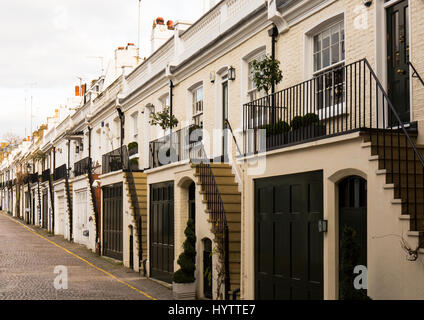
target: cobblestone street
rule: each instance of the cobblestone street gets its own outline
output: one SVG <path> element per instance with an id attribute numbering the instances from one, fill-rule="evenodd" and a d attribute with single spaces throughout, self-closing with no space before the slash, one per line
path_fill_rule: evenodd
<path id="1" fill-rule="evenodd" d="M 172 291 L 156 282 L 141 277 L 136 273 L 118 264 L 97 256 L 83 247 L 66 241 L 60 236 L 52 236 L 39 229 L 29 229 L 19 221 L 15 220 L 3 213 L 0 213 L 0 300 L 25 300 L 29 299 L 42 300 L 107 300 L 111 299 L 122 300 L 172 299 Z M 68 271 L 68 289 L 56 290 L 54 286 L 54 281 L 57 276 L 54 272 L 56 266 L 65 266 Z"/>

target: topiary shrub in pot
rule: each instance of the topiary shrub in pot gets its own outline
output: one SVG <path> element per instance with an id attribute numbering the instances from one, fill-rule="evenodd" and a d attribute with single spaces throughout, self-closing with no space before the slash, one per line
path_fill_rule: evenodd
<path id="1" fill-rule="evenodd" d="M 287 134 L 290 130 L 290 126 L 287 122 L 280 120 L 277 123 L 273 124 L 268 124 L 261 127 L 261 129 L 266 130 L 266 143 L 267 149 L 269 149 L 275 146 L 279 146 L 283 145 L 287 143 Z"/>
<path id="2" fill-rule="evenodd" d="M 139 168 L 139 159 L 137 158 L 132 158 L 131 160 L 130 158 L 129 164 L 130 162 L 130 166 L 132 171 L 137 171 Z"/>
<path id="3" fill-rule="evenodd" d="M 173 274 L 173 296 L 175 300 L 194 300 L 196 297 L 196 287 L 195 280 L 196 280 L 194 275 L 196 267 L 195 263 L 196 251 L 195 247 L 196 243 L 195 227 L 193 219 L 189 219 L 186 226 L 185 233 L 186 239 L 183 245 L 184 252 L 179 256 L 177 262 L 181 268 Z"/>
<path id="4" fill-rule="evenodd" d="M 137 154 L 138 154 L 138 143 L 136 142 L 132 142 L 128 144 L 128 150 L 129 156 L 131 156 Z"/>
<path id="5" fill-rule="evenodd" d="M 298 142 L 313 138 L 322 136 L 326 134 L 326 129 L 325 125 L 321 125 L 318 115 L 313 113 L 309 113 L 304 116 L 297 116 L 292 119 L 291 124 L 292 131 L 289 136 L 289 142 Z"/>

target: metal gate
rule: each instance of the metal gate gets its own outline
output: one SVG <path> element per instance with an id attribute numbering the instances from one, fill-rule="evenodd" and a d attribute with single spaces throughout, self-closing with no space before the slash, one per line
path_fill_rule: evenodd
<path id="1" fill-rule="evenodd" d="M 151 184 L 150 191 L 151 206 L 150 215 L 150 277 L 158 279 L 167 282 L 172 282 L 172 277 L 174 270 L 174 182 L 168 182 L 152 185 Z"/>
<path id="2" fill-rule="evenodd" d="M 123 187 L 122 183 L 113 185 L 102 187 L 103 195 L 103 255 L 119 260 L 123 260 Z"/>
<path id="3" fill-rule="evenodd" d="M 255 289 L 256 299 L 296 300 L 317 299 L 323 299 L 323 234 L 319 232 L 319 222 L 323 216 L 323 172 L 315 172 L 261 179 L 255 182 Z"/>
<path id="4" fill-rule="evenodd" d="M 42 228 L 47 229 L 48 227 L 48 197 L 47 190 L 45 190 L 44 192 L 43 190 L 42 201 Z"/>

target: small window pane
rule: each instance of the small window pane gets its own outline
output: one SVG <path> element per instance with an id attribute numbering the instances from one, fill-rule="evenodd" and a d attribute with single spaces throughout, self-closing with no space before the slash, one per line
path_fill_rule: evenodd
<path id="1" fill-rule="evenodd" d="M 323 56 L 323 66 L 321 67 L 325 68 L 329 66 L 330 66 L 330 49 L 328 48 L 324 50 L 322 54 Z"/>
<path id="2" fill-rule="evenodd" d="M 318 53 L 314 55 L 314 70 L 317 71 L 315 70 L 320 70 L 321 68 L 321 53 Z"/>
<path id="3" fill-rule="evenodd" d="M 316 53 L 320 51 L 321 49 L 321 44 L 320 35 L 318 35 L 314 37 L 314 53 Z"/>
<path id="4" fill-rule="evenodd" d="M 332 48 L 332 53 L 331 51 L 332 58 L 331 63 L 334 64 L 340 61 L 339 52 L 339 45 L 333 45 Z"/>
<path id="5" fill-rule="evenodd" d="M 330 45 L 330 31 L 328 30 L 324 32 L 322 36 L 322 47 L 325 48 L 329 47 Z"/>

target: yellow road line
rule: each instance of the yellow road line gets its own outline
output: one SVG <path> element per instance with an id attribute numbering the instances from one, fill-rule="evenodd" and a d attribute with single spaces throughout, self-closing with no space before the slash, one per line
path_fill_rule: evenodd
<path id="1" fill-rule="evenodd" d="M 93 268 L 107 275 L 122 284 L 123 284 L 137 292 L 152 300 L 157 300 L 148 294 L 140 290 L 126 282 L 120 279 L 112 274 L 101 268 L 91 263 L 78 255 L 74 253 L 54 242 L 34 231 L 28 227 L 6 215 L 3 212 L 3 216 L 4 216 L 11 220 L 32 233 L 37 236 L 48 242 L 61 249 L 67 253 L 84 262 Z"/>

